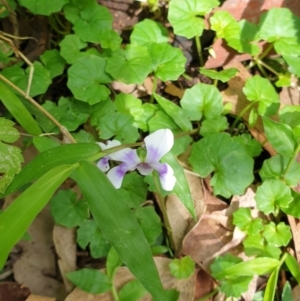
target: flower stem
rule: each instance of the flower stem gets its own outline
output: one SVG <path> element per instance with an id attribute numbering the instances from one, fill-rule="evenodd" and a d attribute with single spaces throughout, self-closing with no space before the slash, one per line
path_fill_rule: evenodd
<path id="1" fill-rule="evenodd" d="M 184 132 L 181 133 L 174 136 L 175 139 L 177 139 L 184 136 L 191 135 L 195 135 L 199 133 L 200 128 L 198 127 L 190 131 Z"/>
<path id="2" fill-rule="evenodd" d="M 200 63 L 201 68 L 204 64 L 204 62 L 202 52 L 202 48 L 201 44 L 200 37 L 196 35 L 195 38 L 196 46 L 199 59 Z"/>
<path id="3" fill-rule="evenodd" d="M 26 94 L 25 92 L 15 85 L 2 75 L 0 73 L 0 79 L 2 80 L 19 93 L 24 97 L 33 105 L 54 123 L 60 130 L 64 137 L 66 137 L 70 143 L 76 143 L 76 141 L 66 128 L 55 118 L 46 110 L 34 100 L 34 99 L 27 95 Z"/>
<path id="4" fill-rule="evenodd" d="M 248 110 L 252 108 L 256 103 L 257 102 L 252 102 L 246 106 L 240 113 L 236 118 L 232 125 L 230 129 L 230 133 L 232 134 L 234 129 L 236 126 L 238 122 Z"/>
<path id="5" fill-rule="evenodd" d="M 261 64 L 261 65 L 270 71 L 274 74 L 279 77 L 279 73 L 267 64 L 264 62 L 260 60 L 257 60 L 257 63 Z"/>
<path id="6" fill-rule="evenodd" d="M 268 46 L 263 53 L 259 56 L 259 60 L 261 60 L 272 50 L 273 46 L 273 44 L 269 44 Z"/>
<path id="7" fill-rule="evenodd" d="M 153 80 L 152 93 L 150 99 L 150 103 L 153 103 L 154 99 L 154 93 L 156 93 L 157 87 L 157 77 L 155 76 L 154 75 Z"/>
<path id="8" fill-rule="evenodd" d="M 163 219 L 167 233 L 167 237 L 168 236 L 171 249 L 174 250 L 175 248 L 174 240 L 173 239 L 171 227 L 168 217 L 166 209 L 166 207 L 164 199 L 161 193 L 161 188 L 159 184 L 157 172 L 154 171 L 153 174 L 155 185 L 157 192 L 157 202 L 162 214 L 163 218 Z"/>

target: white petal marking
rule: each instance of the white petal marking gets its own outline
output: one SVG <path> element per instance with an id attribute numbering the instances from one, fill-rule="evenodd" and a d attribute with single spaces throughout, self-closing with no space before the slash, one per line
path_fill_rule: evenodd
<path id="1" fill-rule="evenodd" d="M 124 162 L 128 165 L 130 170 L 133 169 L 135 169 L 138 164 L 142 162 L 141 161 L 137 154 L 136 150 L 134 149 L 126 148 L 119 151 L 110 154 L 110 158 L 114 160 Z"/>
<path id="2" fill-rule="evenodd" d="M 106 156 L 102 158 L 98 161 L 97 166 L 101 171 L 105 172 L 109 170 L 109 158 L 110 157 Z"/>
<path id="3" fill-rule="evenodd" d="M 158 171 L 160 179 L 161 184 L 163 189 L 167 191 L 169 191 L 173 190 L 174 187 L 176 182 L 176 178 L 175 178 L 173 169 L 172 168 L 169 164 L 165 163 L 160 163 L 156 164 L 151 165 Z"/>
<path id="4" fill-rule="evenodd" d="M 118 166 L 111 169 L 107 174 L 108 179 L 109 179 L 115 188 L 118 189 L 121 187 L 124 176 L 128 170 L 130 170 L 129 166 L 125 163 L 123 163 Z"/>
<path id="5" fill-rule="evenodd" d="M 164 155 L 170 151 L 173 146 L 174 142 L 174 137 L 172 132 L 168 129 L 160 129 L 151 134 L 144 139 L 144 142 L 146 147 L 147 153 L 145 161 L 146 162 L 150 164 L 153 163 L 157 163 Z"/>

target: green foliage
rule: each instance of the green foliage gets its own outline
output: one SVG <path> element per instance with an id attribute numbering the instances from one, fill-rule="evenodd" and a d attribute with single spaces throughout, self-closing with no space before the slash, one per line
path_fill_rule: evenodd
<path id="1" fill-rule="evenodd" d="M 253 181 L 253 161 L 246 151 L 242 144 L 224 133 L 217 134 L 208 136 L 193 144 L 191 155 L 189 161 L 195 171 L 203 177 L 205 177 L 214 171 L 214 174 L 211 180 L 211 184 L 214 189 L 214 193 L 225 197 L 229 197 L 234 194 L 242 194 L 247 186 Z"/>
<path id="2" fill-rule="evenodd" d="M 178 279 L 183 279 L 188 278 L 193 274 L 195 270 L 194 267 L 195 263 L 194 262 L 191 258 L 190 256 L 186 256 L 180 259 L 174 259 L 169 265 L 170 270 L 172 275 Z"/>
<path id="3" fill-rule="evenodd" d="M 51 199 L 50 206 L 52 216 L 54 217 L 55 223 L 59 224 L 68 228 L 72 228 L 80 225 L 85 219 L 89 217 L 89 212 L 87 204 L 82 200 L 77 200 L 77 194 L 71 190 L 61 190 Z"/>
<path id="4" fill-rule="evenodd" d="M 76 285 L 76 286 L 85 291 L 92 294 L 100 294 L 106 292 L 110 290 L 112 285 L 107 276 L 107 275 L 100 271 L 98 270 L 85 268 L 77 271 L 71 272 L 66 275 L 68 279 Z"/>
<path id="5" fill-rule="evenodd" d="M 263 231 L 263 235 L 267 241 L 269 243 L 273 245 L 278 247 L 285 246 L 288 244 L 292 236 L 291 233 L 290 228 L 282 222 L 277 225 L 276 225 L 272 222 L 265 226 L 265 227 Z"/>
<path id="6" fill-rule="evenodd" d="M 128 282 L 120 289 L 120 290 L 118 294 L 119 296 L 119 300 L 122 301 L 137 301 L 141 299 L 147 292 L 143 286 L 142 286 L 138 280 L 133 280 Z"/>
<path id="7" fill-rule="evenodd" d="M 233 224 L 237 226 L 243 231 L 247 232 L 250 235 L 255 235 L 259 233 L 263 228 L 263 223 L 261 219 L 257 218 L 253 219 L 251 216 L 251 212 L 250 208 L 239 208 L 238 210 L 233 213 Z"/>
<path id="8" fill-rule="evenodd" d="M 201 36 L 204 29 L 204 18 L 200 17 L 205 15 L 209 13 L 212 9 L 218 6 L 219 2 L 218 0 L 205 0 L 201 1 L 193 0 L 173 0 L 170 2 L 169 9 L 168 18 L 170 22 L 174 29 L 175 34 L 183 36 L 189 39 L 197 36 Z"/>
<path id="9" fill-rule="evenodd" d="M 222 99 L 221 95 L 217 88 L 213 86 L 199 83 L 195 85 L 191 88 L 186 90 L 180 102 L 183 109 L 188 116 L 192 120 L 200 120 L 203 116 L 208 119 L 216 118 L 220 116 L 223 110 Z"/>
<path id="10" fill-rule="evenodd" d="M 33 14 L 37 14 L 49 16 L 51 14 L 60 11 L 61 9 L 69 0 L 53 0 L 49 2 L 50 1 L 44 0 L 19 0 L 20 5 L 24 6 L 25 7 L 30 10 Z"/>
<path id="11" fill-rule="evenodd" d="M 224 83 L 228 81 L 233 77 L 235 76 L 238 71 L 236 68 L 230 68 L 219 71 L 218 71 L 211 69 L 200 68 L 200 73 L 205 75 L 215 80 L 219 80 L 223 82 Z"/>

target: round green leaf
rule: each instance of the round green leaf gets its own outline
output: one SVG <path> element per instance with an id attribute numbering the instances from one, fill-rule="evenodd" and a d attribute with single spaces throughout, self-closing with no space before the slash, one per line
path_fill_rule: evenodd
<path id="1" fill-rule="evenodd" d="M 227 134 L 223 133 L 220 133 L 208 136 L 193 144 L 191 154 L 189 161 L 195 172 L 199 173 L 204 178 L 214 171 L 214 174 L 211 180 L 211 184 L 214 188 L 214 193 L 225 197 L 229 197 L 234 194 L 241 195 L 244 191 L 246 187 L 250 185 L 253 180 L 253 159 L 248 154 L 242 144 L 235 140 Z"/>
<path id="2" fill-rule="evenodd" d="M 60 190 L 51 200 L 50 207 L 53 218 L 54 216 L 55 223 L 64 226 L 68 228 L 72 228 L 80 225 L 85 219 L 89 217 L 89 212 L 87 204 L 81 200 L 77 200 L 77 194 L 71 190 Z"/>
<path id="3" fill-rule="evenodd" d="M 64 70 L 65 64 L 66 63 L 63 57 L 60 55 L 58 50 L 56 49 L 51 49 L 53 50 L 48 50 L 43 53 L 40 57 L 40 58 L 42 62 L 50 73 L 51 78 L 53 78 L 57 76 L 62 74 Z"/>
<path id="4" fill-rule="evenodd" d="M 259 38 L 269 42 L 273 42 L 283 37 L 296 37 L 299 29 L 299 25 L 297 25 L 296 18 L 289 9 L 285 8 L 272 8 L 265 13 L 261 15 L 260 20 L 258 25 L 259 29 Z"/>
<path id="5" fill-rule="evenodd" d="M 281 222 L 277 225 L 276 225 L 272 222 L 271 222 L 265 226 L 263 231 L 263 235 L 269 244 L 271 244 L 277 247 L 287 246 L 287 245 L 292 237 L 290 227 L 285 224 Z"/>
<path id="6" fill-rule="evenodd" d="M 33 14 L 45 15 L 48 16 L 53 13 L 60 11 L 65 4 L 69 2 L 69 0 L 50 0 L 52 1 L 44 0 L 19 0 L 20 5 L 25 7 L 30 10 Z"/>
<path id="7" fill-rule="evenodd" d="M 262 185 L 258 187 L 255 198 L 257 205 L 258 209 L 266 214 L 274 213 L 278 208 L 288 208 L 289 204 L 291 203 L 293 199 L 291 193 L 291 189 L 287 186 L 280 180 L 265 180 Z"/>
<path id="8" fill-rule="evenodd" d="M 183 109 L 191 120 L 200 120 L 203 116 L 208 119 L 210 119 L 218 117 L 222 114 L 223 110 L 222 97 L 220 93 L 216 87 L 209 85 L 200 83 L 195 85 L 191 88 L 186 90 L 180 102 Z"/>
<path id="9" fill-rule="evenodd" d="M 144 20 L 140 22 L 135 25 L 133 31 L 130 36 L 130 40 L 132 44 L 141 45 L 141 46 L 145 45 L 149 43 L 164 43 L 168 42 L 168 33 L 166 29 L 159 23 L 149 19 L 144 19 Z"/>
<path id="10" fill-rule="evenodd" d="M 171 274 L 178 279 L 184 279 L 188 278 L 192 275 L 195 270 L 195 263 L 191 258 L 190 256 L 186 256 L 180 259 L 175 259 L 170 262 L 169 266 Z"/>
<path id="11" fill-rule="evenodd" d="M 142 84 L 147 76 L 152 71 L 151 64 L 151 59 L 148 52 L 147 48 L 143 46 L 128 45 L 125 50 L 121 50 L 114 52 L 112 56 L 107 59 L 107 66 L 106 71 L 113 76 L 114 79 L 124 82 L 128 84 L 134 83 L 138 84 Z"/>
<path id="12" fill-rule="evenodd" d="M 20 135 L 17 129 L 13 127 L 14 124 L 15 123 L 10 120 L 4 118 L 0 118 L 0 140 L 4 142 L 11 143 L 15 142 L 20 136 Z"/>
<path id="13" fill-rule="evenodd" d="M 106 274 L 98 270 L 85 268 L 86 269 L 83 269 L 66 274 L 67 278 L 76 285 L 76 286 L 85 291 L 92 294 L 100 294 L 110 290 L 112 285 Z"/>
<path id="14" fill-rule="evenodd" d="M 66 35 L 60 43 L 60 52 L 61 56 L 65 59 L 68 64 L 72 64 L 81 56 L 80 49 L 86 48 L 87 44 L 81 41 L 77 35 L 70 34 L 72 35 Z"/>
<path id="15" fill-rule="evenodd" d="M 161 43 L 159 44 L 155 43 L 151 43 L 148 47 L 149 53 L 151 57 L 152 61 L 152 69 L 154 72 L 155 76 L 164 81 L 173 80 L 177 80 L 180 75 L 185 72 L 185 67 L 186 59 L 181 50 L 177 48 L 175 48 L 170 45 L 166 43 Z"/>
<path id="16" fill-rule="evenodd" d="M 211 10 L 219 5 L 219 0 L 200 0 L 202 1 L 194 0 L 172 0 L 169 5 L 169 9 L 168 18 L 170 22 L 174 29 L 175 34 L 183 36 L 189 39 L 197 36 L 201 36 L 204 28 L 204 22 L 203 18 L 198 17 L 203 16 L 209 13 Z"/>
<path id="17" fill-rule="evenodd" d="M 237 74 L 238 70 L 235 68 L 230 68 L 219 71 L 218 71 L 211 69 L 200 68 L 200 73 L 205 75 L 213 79 L 219 80 L 223 82 L 224 83 L 228 81 Z"/>
<path id="18" fill-rule="evenodd" d="M 86 42 L 99 43 L 99 36 L 103 30 L 107 29 L 111 29 L 113 17 L 109 11 L 106 7 L 99 5 L 95 6 L 91 5 L 83 9 L 80 13 L 80 18 L 75 21 L 73 29 L 76 34 L 82 41 Z"/>
<path id="19" fill-rule="evenodd" d="M 83 101 L 87 102 L 90 104 L 94 104 L 107 99 L 108 95 L 110 94 L 110 90 L 105 86 L 99 83 L 107 83 L 111 82 L 111 78 L 105 71 L 106 63 L 105 59 L 94 55 L 89 56 L 80 58 L 69 68 L 68 73 L 68 86 L 76 98 Z"/>

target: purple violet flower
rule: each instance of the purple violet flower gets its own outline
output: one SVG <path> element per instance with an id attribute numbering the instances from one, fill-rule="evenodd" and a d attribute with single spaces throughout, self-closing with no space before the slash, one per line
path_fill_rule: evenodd
<path id="1" fill-rule="evenodd" d="M 104 172 L 108 171 L 110 167 L 109 164 L 109 160 L 111 159 L 111 155 L 108 155 L 102 158 L 98 161 L 97 166 L 100 170 Z M 117 140 L 113 140 L 111 141 L 107 141 L 107 144 L 106 144 L 99 142 L 97 143 L 100 147 L 102 151 L 103 151 L 110 148 L 121 145 L 121 143 Z"/>
<path id="2" fill-rule="evenodd" d="M 122 162 L 119 166 L 113 168 L 108 172 L 107 176 L 114 186 L 117 189 L 121 187 L 124 176 L 127 171 L 132 171 L 136 169 L 143 175 L 148 175 L 154 170 L 158 171 L 161 184 L 163 189 L 167 191 L 171 191 L 175 185 L 176 179 L 172 167 L 166 163 L 160 163 L 159 161 L 164 155 L 170 151 L 174 143 L 174 137 L 172 132 L 168 129 L 160 129 L 147 136 L 144 140 L 146 151 L 142 149 L 139 153 L 134 149 L 126 148 L 114 153 L 110 154 L 111 159 Z"/>

